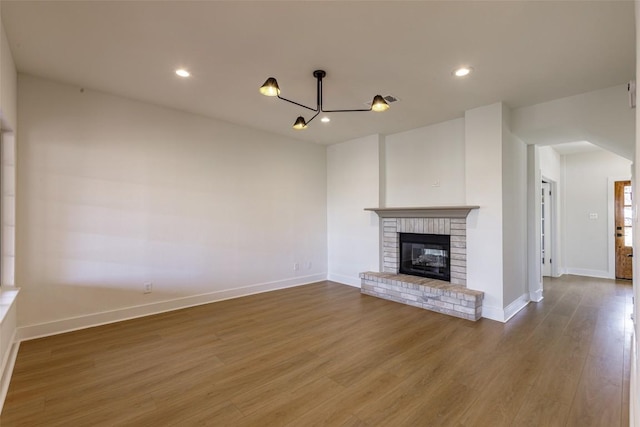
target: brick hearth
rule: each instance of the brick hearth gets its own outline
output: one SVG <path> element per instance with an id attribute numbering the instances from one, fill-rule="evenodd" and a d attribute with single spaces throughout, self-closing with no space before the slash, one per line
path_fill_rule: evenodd
<path id="1" fill-rule="evenodd" d="M 478 320 L 481 316 L 482 302 L 484 293 L 479 291 L 471 290 L 458 285 L 453 285 L 445 281 L 408 275 L 387 273 L 366 272 L 360 274 L 361 282 L 361 293 L 382 298 L 473 321 Z"/>

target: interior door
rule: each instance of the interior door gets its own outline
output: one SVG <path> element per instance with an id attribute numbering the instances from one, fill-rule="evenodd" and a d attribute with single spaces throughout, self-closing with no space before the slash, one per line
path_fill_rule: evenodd
<path id="1" fill-rule="evenodd" d="M 542 275 L 547 277 L 551 276 L 551 261 L 551 220 L 550 210 L 551 200 L 551 188 L 550 183 L 543 181 L 541 187 L 541 212 L 541 251 Z"/>
<path id="2" fill-rule="evenodd" d="M 616 279 L 632 279 L 632 197 L 631 181 L 616 181 L 614 185 L 615 205 L 615 231 L 616 235 L 615 239 Z"/>

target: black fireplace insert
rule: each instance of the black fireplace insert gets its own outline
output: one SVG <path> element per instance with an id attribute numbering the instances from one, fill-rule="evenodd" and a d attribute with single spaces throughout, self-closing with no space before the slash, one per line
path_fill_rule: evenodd
<path id="1" fill-rule="evenodd" d="M 450 248 L 450 235 L 444 235 L 404 233 L 400 233 L 400 264 L 399 273 L 419 276 L 437 279 L 445 281 L 450 281 L 450 264 L 449 260 Z"/>

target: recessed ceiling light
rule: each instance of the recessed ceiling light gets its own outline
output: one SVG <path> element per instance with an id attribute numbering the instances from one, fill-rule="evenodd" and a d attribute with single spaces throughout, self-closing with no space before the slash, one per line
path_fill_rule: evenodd
<path id="1" fill-rule="evenodd" d="M 326 123 L 330 122 L 330 118 L 326 116 L 321 118 L 321 122 Z"/>
<path id="2" fill-rule="evenodd" d="M 190 75 L 190 74 L 187 70 L 183 69 L 177 69 L 175 72 L 178 76 L 183 77 L 189 77 Z"/>
<path id="3" fill-rule="evenodd" d="M 457 69 L 452 73 L 457 77 L 464 77 L 468 75 L 472 72 L 473 69 L 470 67 L 461 67 Z"/>

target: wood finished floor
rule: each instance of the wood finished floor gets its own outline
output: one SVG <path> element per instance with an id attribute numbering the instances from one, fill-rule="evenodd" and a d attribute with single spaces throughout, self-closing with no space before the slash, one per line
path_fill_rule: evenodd
<path id="1" fill-rule="evenodd" d="M 359 294 L 356 288 L 326 282 L 252 296 L 26 342 L 21 345 L 6 402 L 0 420 L 1 426 L 180 426 L 203 425 L 228 426 L 461 426 L 628 426 L 631 289 L 630 283 L 568 276 L 545 281 L 545 300 L 528 306 L 506 325 L 484 319 L 474 323 Z"/>

